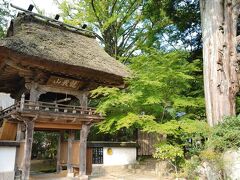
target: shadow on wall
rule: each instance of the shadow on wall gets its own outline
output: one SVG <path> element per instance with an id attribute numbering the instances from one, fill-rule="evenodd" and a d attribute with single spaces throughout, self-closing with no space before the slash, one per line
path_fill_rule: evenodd
<path id="1" fill-rule="evenodd" d="M 10 96 L 10 94 L 0 93 L 0 110 L 2 106 L 3 110 L 4 109 L 14 104 L 14 98 L 13 100 Z"/>

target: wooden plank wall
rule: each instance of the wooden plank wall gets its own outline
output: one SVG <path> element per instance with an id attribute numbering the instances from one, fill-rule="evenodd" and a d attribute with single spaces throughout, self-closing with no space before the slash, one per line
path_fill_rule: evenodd
<path id="1" fill-rule="evenodd" d="M 80 144 L 79 140 L 74 140 L 72 144 L 72 157 L 70 162 L 73 166 L 78 168 L 79 164 L 79 150 Z M 61 141 L 60 158 L 60 164 L 64 165 L 67 164 L 67 151 L 68 143 L 67 141 L 63 141 L 62 143 Z M 92 171 L 92 150 L 91 148 L 87 148 L 87 174 L 90 175 Z"/>
<path id="2" fill-rule="evenodd" d="M 16 136 L 17 128 L 17 123 L 9 122 L 11 121 L 4 120 L 4 121 L 1 127 L 0 128 L 0 140 L 15 140 Z"/>
<path id="3" fill-rule="evenodd" d="M 65 142 L 61 142 L 60 157 L 60 164 L 66 164 L 67 162 L 67 153 L 68 149 L 67 151 L 68 147 L 67 149 L 68 145 L 68 142 L 64 141 Z"/>
<path id="4" fill-rule="evenodd" d="M 139 131 L 138 132 L 138 139 L 137 141 L 139 146 L 138 151 L 138 156 L 149 156 L 153 155 L 153 154 L 155 150 L 155 149 L 154 145 L 164 139 L 164 137 L 160 134 L 154 133 L 150 133 Z"/>

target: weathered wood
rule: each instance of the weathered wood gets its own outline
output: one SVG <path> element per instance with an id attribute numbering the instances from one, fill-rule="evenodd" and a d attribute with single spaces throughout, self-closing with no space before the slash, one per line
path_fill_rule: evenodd
<path id="1" fill-rule="evenodd" d="M 86 92 L 83 92 L 85 93 L 78 94 L 77 97 L 79 99 L 80 105 L 83 109 L 87 109 L 88 105 L 88 94 L 90 93 Z"/>
<path id="2" fill-rule="evenodd" d="M 22 126 L 23 126 L 22 123 L 19 122 L 17 125 L 17 130 L 16 137 L 16 141 L 18 141 L 18 142 L 22 140 L 23 139 Z"/>
<path id="3" fill-rule="evenodd" d="M 48 122 L 44 121 L 46 122 L 41 122 L 37 121 L 35 124 L 35 129 L 38 130 L 51 130 L 49 129 L 56 130 L 80 130 L 81 128 L 81 124 L 70 124 L 66 122 L 62 123 L 54 123 Z"/>
<path id="4" fill-rule="evenodd" d="M 26 83 L 26 88 L 30 90 L 30 96 L 29 100 L 34 102 L 38 101 L 39 98 L 41 94 L 45 93 L 44 91 L 40 91 L 37 89 L 38 85 L 37 83 Z"/>
<path id="5" fill-rule="evenodd" d="M 0 129 L 0 140 L 15 140 L 17 131 L 17 124 L 7 120 L 4 120 L 1 128 Z"/>
<path id="6" fill-rule="evenodd" d="M 87 160 L 86 164 L 87 162 L 86 169 L 86 173 L 87 175 L 91 175 L 92 171 L 92 148 L 87 148 L 87 153 L 86 158 Z"/>
<path id="7" fill-rule="evenodd" d="M 22 168 L 22 179 L 27 180 L 29 179 L 30 169 L 31 156 L 32 148 L 33 137 L 34 127 L 34 122 L 29 120 L 30 121 L 25 121 L 26 127 L 25 141 L 24 152 Z"/>
<path id="8" fill-rule="evenodd" d="M 37 88 L 42 91 L 49 92 L 53 92 L 58 93 L 67 94 L 75 96 L 79 96 L 77 95 L 81 94 L 86 92 L 77 91 L 79 90 L 69 89 L 61 87 L 46 85 L 38 85 Z"/>
<path id="9" fill-rule="evenodd" d="M 80 154 L 79 159 L 80 157 L 79 162 L 80 162 L 79 165 L 79 176 L 82 177 L 80 176 L 85 176 L 86 174 L 86 170 L 87 164 L 86 166 L 87 159 L 86 161 L 87 149 L 87 137 L 90 129 L 90 125 L 83 124 L 82 127 L 80 134 L 80 152 L 79 152 Z"/>
<path id="10" fill-rule="evenodd" d="M 52 76 L 48 79 L 47 84 L 47 85 L 54 86 L 58 88 L 60 87 L 68 89 L 77 90 L 79 89 L 82 84 L 83 86 L 83 82 L 77 80 L 66 78 L 59 77 L 55 76 Z"/>
<path id="11" fill-rule="evenodd" d="M 60 173 L 62 169 L 61 166 L 61 161 L 60 163 L 61 155 L 61 142 L 63 141 L 64 137 L 64 131 L 61 131 L 59 132 L 58 141 L 57 156 L 57 165 L 56 169 L 57 173 Z"/>
<path id="12" fill-rule="evenodd" d="M 75 134 L 73 134 L 75 133 L 71 130 L 68 135 L 68 149 L 67 153 L 68 151 L 67 160 L 67 170 L 68 174 L 73 173 L 72 163 L 71 159 L 72 161 L 72 143 L 74 139 Z"/>
<path id="13" fill-rule="evenodd" d="M 22 111 L 24 109 L 25 99 L 25 94 L 23 93 L 21 97 L 20 104 L 20 110 Z"/>
<path id="14" fill-rule="evenodd" d="M 201 0 L 201 17 L 203 37 L 203 49 L 204 71 L 204 85 L 206 108 L 207 117 L 209 125 L 213 126 L 217 124 L 222 121 L 224 116 L 235 115 L 236 98 L 236 94 L 239 89 L 237 74 L 238 69 L 236 47 L 236 19 L 238 15 L 235 12 L 237 0 Z"/>

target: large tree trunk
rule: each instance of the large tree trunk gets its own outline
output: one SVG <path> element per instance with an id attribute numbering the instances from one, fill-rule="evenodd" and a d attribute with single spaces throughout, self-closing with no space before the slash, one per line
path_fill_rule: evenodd
<path id="1" fill-rule="evenodd" d="M 217 124 L 222 121 L 224 116 L 235 115 L 236 98 L 236 94 L 238 91 L 238 83 L 237 74 L 238 68 L 236 47 L 237 43 L 236 36 L 236 27 L 238 14 L 237 12 L 239 0 L 200 0 L 201 10 L 202 27 L 203 39 L 203 49 L 204 71 L 204 85 L 205 95 L 206 109 L 207 117 L 209 125 L 213 126 Z"/>

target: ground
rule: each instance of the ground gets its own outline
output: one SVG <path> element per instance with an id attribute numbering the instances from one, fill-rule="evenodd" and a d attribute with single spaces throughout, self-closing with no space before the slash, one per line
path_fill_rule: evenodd
<path id="1" fill-rule="evenodd" d="M 161 180 L 159 179 L 164 180 L 161 178 L 156 176 L 150 175 L 135 174 L 131 173 L 127 174 L 115 174 L 117 173 L 111 174 L 110 172 L 110 174 L 103 176 L 90 176 L 89 179 L 92 180 Z M 67 180 L 74 180 L 78 178 L 76 178 L 66 177 L 66 171 L 60 174 L 51 173 L 47 174 L 40 174 L 31 176 L 31 180 Z M 171 180 L 167 178 L 166 180 Z"/>

